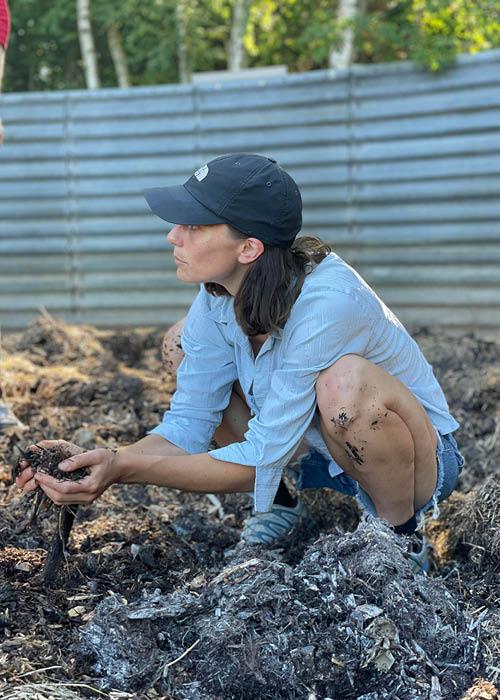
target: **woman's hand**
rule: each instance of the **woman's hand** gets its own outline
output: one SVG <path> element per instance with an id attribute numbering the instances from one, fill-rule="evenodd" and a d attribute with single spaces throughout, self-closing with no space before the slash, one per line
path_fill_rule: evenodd
<path id="1" fill-rule="evenodd" d="M 29 460 L 25 459 L 19 461 L 19 466 L 22 471 L 16 478 L 15 482 L 18 488 L 22 490 L 24 494 L 35 490 L 38 485 L 35 481 L 33 472 L 29 466 Z M 36 451 L 37 449 L 44 448 L 58 447 L 71 456 L 80 454 L 86 451 L 75 444 L 62 440 L 44 440 L 27 447 L 28 451 Z"/>
<path id="2" fill-rule="evenodd" d="M 97 498 L 111 485 L 119 481 L 120 471 L 116 463 L 116 453 L 112 450 L 101 448 L 79 453 L 59 463 L 59 469 L 64 472 L 71 472 L 84 467 L 89 468 L 90 474 L 79 481 L 59 480 L 41 471 L 36 472 L 33 478 L 36 484 L 40 486 L 51 500 L 58 505 L 81 504 L 90 504 Z"/>

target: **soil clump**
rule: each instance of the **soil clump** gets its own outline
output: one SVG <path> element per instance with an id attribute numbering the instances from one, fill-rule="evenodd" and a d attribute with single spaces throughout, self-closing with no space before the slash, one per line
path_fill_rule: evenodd
<path id="1" fill-rule="evenodd" d="M 59 446 L 47 447 L 43 447 L 36 445 L 31 445 L 24 450 L 19 448 L 21 454 L 14 468 L 13 478 L 18 476 L 24 468 L 29 467 L 35 473 L 39 471 L 46 473 L 59 480 L 71 480 L 76 481 L 81 479 L 89 474 L 89 470 L 85 468 L 76 470 L 69 472 L 64 472 L 59 469 L 59 464 L 63 461 L 71 456 L 69 452 Z M 25 466 L 22 462 L 26 462 Z"/>

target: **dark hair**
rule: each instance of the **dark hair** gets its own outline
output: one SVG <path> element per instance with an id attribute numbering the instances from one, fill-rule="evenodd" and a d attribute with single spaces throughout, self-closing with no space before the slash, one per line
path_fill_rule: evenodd
<path id="1" fill-rule="evenodd" d="M 283 327 L 290 314 L 292 307 L 300 293 L 305 277 L 331 252 L 331 248 L 317 237 L 303 236 L 296 239 L 291 247 L 284 249 L 264 243 L 264 251 L 255 262 L 250 265 L 234 299 L 234 309 L 236 319 L 245 334 L 249 336 L 273 332 Z M 229 292 L 222 286 L 216 283 L 204 283 L 206 291 L 215 296 L 229 296 Z M 232 236 L 236 239 L 244 239 L 249 237 L 228 225 Z"/>

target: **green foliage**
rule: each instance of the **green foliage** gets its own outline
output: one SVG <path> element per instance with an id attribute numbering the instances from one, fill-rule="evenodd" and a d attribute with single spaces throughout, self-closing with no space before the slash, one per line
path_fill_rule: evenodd
<path id="1" fill-rule="evenodd" d="M 373 2 L 369 4 L 367 12 L 355 20 L 355 42 L 359 62 L 378 62 L 410 59 L 432 71 L 442 70 L 452 64 L 459 53 L 470 53 L 500 47 L 500 6 L 497 0 L 402 0 L 390 2 Z"/>
<path id="2" fill-rule="evenodd" d="M 451 64 L 459 53 L 471 53 L 500 46 L 500 3 L 495 0 L 367 0 L 365 11 L 353 20 L 357 63 L 372 63 L 410 59 L 432 71 L 441 70 Z M 85 84 L 77 31 L 76 0 L 15 0 L 12 4 L 12 35 L 8 52 L 4 91 L 83 88 Z M 138 85 L 176 82 L 178 78 L 178 55 L 177 0 L 91 0 L 92 22 L 102 86 L 116 86 L 116 77 L 108 46 L 107 33 L 111 23 L 119 26 L 132 83 Z M 248 66 L 286 64 L 292 72 L 328 67 L 329 53 L 341 42 L 344 25 L 336 19 L 338 0 L 252 0 L 244 41 Z M 185 0 L 186 47 L 192 71 L 225 69 L 234 0 Z"/>
<path id="3" fill-rule="evenodd" d="M 4 91 L 41 90 L 48 88 L 54 89 L 64 87 L 84 87 L 83 75 L 78 64 L 79 60 L 79 50 L 76 20 L 76 3 L 72 0 L 18 0 L 11 8 L 12 29 L 9 47 L 7 54 L 7 63 L 4 87 Z"/>
<path id="4" fill-rule="evenodd" d="M 465 52 L 473 53 L 500 45 L 500 4 L 496 1 L 476 2 L 469 0 L 413 0 L 410 20 L 416 31 L 416 39 L 413 46 L 413 58 L 434 71 L 453 62 L 458 53 Z"/>
<path id="5" fill-rule="evenodd" d="M 280 64 L 285 64 L 293 71 L 302 71 L 326 67 L 333 42 L 338 39 L 339 31 L 336 16 L 336 3 L 331 0 L 318 0 L 306 2 L 302 0 L 255 0 L 251 9 L 245 40 L 245 45 L 250 58 L 249 63 L 254 66 Z"/>
<path id="6" fill-rule="evenodd" d="M 193 72 L 220 70 L 227 68 L 227 52 L 231 28 L 232 0 L 191 0 L 193 4 L 190 19 L 190 27 L 188 48 L 191 59 L 191 67 Z"/>
<path id="7" fill-rule="evenodd" d="M 120 29 L 124 49 L 127 59 L 132 84 L 145 85 L 174 82 L 178 81 L 177 60 L 177 32 L 175 14 L 175 0 L 156 0 L 144 3 L 136 0 L 114 0 L 115 6 L 107 0 L 99 0 L 99 8 L 102 13 L 102 26 L 108 27 L 111 22 L 117 23 Z M 113 72 L 110 84 L 116 85 L 116 80 Z M 106 37 L 101 34 L 100 40 L 101 45 L 105 43 Z"/>

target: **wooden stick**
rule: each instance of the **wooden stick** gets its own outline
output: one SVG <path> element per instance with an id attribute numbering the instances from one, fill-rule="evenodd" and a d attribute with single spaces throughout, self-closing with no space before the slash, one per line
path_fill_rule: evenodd
<path id="1" fill-rule="evenodd" d="M 200 641 L 200 639 L 198 639 L 187 649 L 179 656 L 175 659 L 165 664 L 164 669 L 164 675 L 165 677 L 166 669 L 169 667 L 175 664 L 187 655 Z"/>
<path id="2" fill-rule="evenodd" d="M 78 509 L 78 505 L 64 506 L 60 509 L 59 519 L 59 525 L 56 534 L 51 542 L 45 563 L 42 573 L 45 585 L 53 582 L 64 559 L 66 554 L 66 547 L 71 529 Z"/>

